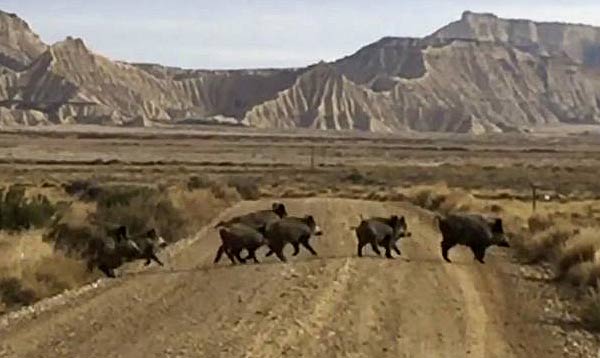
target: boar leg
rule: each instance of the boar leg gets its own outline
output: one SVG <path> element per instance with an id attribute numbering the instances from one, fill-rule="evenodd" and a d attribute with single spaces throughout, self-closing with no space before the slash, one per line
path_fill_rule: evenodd
<path id="1" fill-rule="evenodd" d="M 449 259 L 448 255 L 449 251 L 454 245 L 454 243 L 447 241 L 443 240 L 441 243 L 442 256 L 446 262 L 450 263 L 453 262 Z"/>
<path id="2" fill-rule="evenodd" d="M 309 242 L 309 238 L 302 238 L 300 241 L 300 242 L 313 256 L 317 256 L 317 253 L 310 244 Z"/>

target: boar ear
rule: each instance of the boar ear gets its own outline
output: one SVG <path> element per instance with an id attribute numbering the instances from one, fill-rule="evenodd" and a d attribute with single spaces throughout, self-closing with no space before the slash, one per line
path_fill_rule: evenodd
<path id="1" fill-rule="evenodd" d="M 117 240 L 126 239 L 128 235 L 127 234 L 127 227 L 123 225 L 119 226 L 116 232 L 117 234 Z"/>
<path id="2" fill-rule="evenodd" d="M 492 224 L 492 232 L 501 233 L 503 233 L 503 223 L 501 218 L 495 218 Z"/>

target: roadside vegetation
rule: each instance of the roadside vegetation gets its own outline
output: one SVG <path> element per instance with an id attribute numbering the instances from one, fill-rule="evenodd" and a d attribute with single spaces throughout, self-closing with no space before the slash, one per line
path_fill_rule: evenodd
<path id="1" fill-rule="evenodd" d="M 511 236 L 511 244 L 522 263 L 526 265 L 542 265 L 550 269 L 554 276 L 550 279 L 560 285 L 566 285 L 579 293 L 575 296 L 581 297 L 577 303 L 581 323 L 591 330 L 600 330 L 600 203 L 596 200 L 557 200 L 540 203 L 534 213 L 529 198 L 512 197 L 506 192 L 502 195 L 484 195 L 485 199 L 478 198 L 478 193 L 471 194 L 459 189 L 450 189 L 444 184 L 414 189 L 405 192 L 406 197 L 415 204 L 429 210 L 444 213 L 456 211 L 471 211 L 492 215 L 498 215 L 503 218 L 505 229 Z"/>
<path id="2" fill-rule="evenodd" d="M 186 181 L 169 185 L 101 184 L 91 180 L 77 180 L 60 185 L 61 190 L 20 185 L 13 185 L 0 190 L 0 277 L 0 314 L 35 302 L 39 300 L 85 284 L 99 277 L 98 272 L 87 273 L 84 254 L 89 239 L 104 235 L 107 229 L 126 224 L 131 235 L 154 227 L 170 244 L 193 235 L 226 208 L 245 197 L 256 197 L 258 189 L 254 181 L 249 187 L 241 181 L 218 181 L 206 176 L 193 176 Z"/>
<path id="3" fill-rule="evenodd" d="M 511 246 L 523 265 L 540 265 L 552 273 L 552 281 L 568 291 L 573 292 L 579 312 L 581 323 L 590 329 L 600 330 L 600 202 L 594 193 L 584 191 L 558 194 L 551 191 L 540 194 L 536 212 L 532 210 L 531 193 L 527 180 L 519 186 L 522 190 L 489 187 L 477 190 L 469 188 L 453 187 L 445 182 L 422 185 L 384 185 L 385 181 L 377 172 L 386 172 L 382 169 L 366 171 L 354 170 L 336 174 L 337 181 L 326 177 L 319 179 L 302 177 L 276 178 L 280 182 L 294 182 L 292 186 L 284 186 L 277 184 L 266 185 L 268 194 L 274 197 L 304 197 L 316 195 L 382 201 L 408 201 L 427 210 L 443 214 L 460 211 L 499 216 L 503 218 L 504 228 L 510 235 Z M 475 176 L 466 186 L 472 186 L 482 178 Z"/>
<path id="4" fill-rule="evenodd" d="M 0 189 L 0 313 L 25 305 L 96 279 L 99 274 L 86 272 L 82 252 L 89 237 L 101 234 L 114 225 L 126 225 L 132 234 L 154 227 L 171 243 L 194 234 L 227 207 L 240 200 L 254 200 L 264 197 L 288 198 L 318 196 L 341 197 L 380 201 L 408 201 L 425 209 L 436 212 L 472 211 L 503 217 L 505 229 L 511 234 L 511 245 L 524 265 L 543 265 L 551 270 L 557 283 L 582 293 L 578 302 L 581 320 L 589 329 L 600 329 L 600 203 L 593 192 L 582 186 L 580 190 L 559 193 L 539 202 L 537 210 L 532 212 L 530 193 L 524 173 L 511 181 L 514 171 L 506 172 L 494 167 L 475 169 L 467 167 L 461 175 L 473 178 L 461 187 L 456 181 L 416 184 L 422 172 L 420 168 L 413 171 L 376 167 L 333 171 L 325 169 L 311 173 L 303 172 L 238 175 L 224 174 L 211 176 L 182 170 L 179 177 L 153 183 L 122 182 L 101 177 L 40 184 L 36 186 L 12 185 Z M 501 178 L 511 185 L 485 186 L 484 182 Z M 406 183 L 398 182 L 397 174 L 406 179 Z M 554 181 L 566 180 L 562 173 Z"/>

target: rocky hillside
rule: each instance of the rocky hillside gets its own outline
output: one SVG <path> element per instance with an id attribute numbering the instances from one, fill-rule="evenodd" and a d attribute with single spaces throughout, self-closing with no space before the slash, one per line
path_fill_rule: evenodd
<path id="1" fill-rule="evenodd" d="M 152 64 L 131 64 L 112 61 L 89 50 L 81 39 L 70 38 L 50 46 L 43 44 L 26 22 L 11 14 L 0 13 L 0 125 L 30 125 L 71 123 L 146 126 L 200 123 L 222 123 L 269 128 L 310 128 L 324 130 L 354 130 L 380 132 L 409 131 L 431 131 L 473 133 L 521 131 L 553 124 L 600 124 L 600 27 L 501 19 L 493 15 L 465 12 L 460 20 L 444 27 L 426 38 L 384 38 L 332 63 L 320 63 L 306 68 L 220 71 L 183 69 Z"/>
<path id="2" fill-rule="evenodd" d="M 492 14 L 479 14 L 466 11 L 459 21 L 452 23 L 433 34 L 430 38 L 447 39 L 460 39 L 507 43 L 522 50 L 534 53 L 544 57 L 548 56 L 552 57 L 565 55 L 579 64 L 594 65 L 600 65 L 600 28 L 586 25 L 555 23 L 538 23 L 528 20 L 509 20 L 501 19 Z"/>
<path id="3" fill-rule="evenodd" d="M 326 63 L 319 63 L 302 74 L 290 88 L 280 92 L 276 98 L 256 106 L 246 114 L 245 120 L 249 125 L 264 128 L 303 128 L 343 130 L 386 131 L 403 130 L 408 129 L 403 124 L 401 118 L 396 117 L 397 112 L 389 96 L 385 94 L 375 93 L 367 88 L 356 84 L 337 72 L 334 66 Z"/>
<path id="4" fill-rule="evenodd" d="M 33 33 L 27 23 L 15 15 L 0 11 L 0 71 L 4 68 L 5 70 L 18 71 L 22 70 L 46 50 L 46 46 L 35 33 Z"/>

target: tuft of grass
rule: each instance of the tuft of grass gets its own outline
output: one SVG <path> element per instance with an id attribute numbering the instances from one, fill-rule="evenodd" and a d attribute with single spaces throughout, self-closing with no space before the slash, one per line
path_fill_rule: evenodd
<path id="1" fill-rule="evenodd" d="M 150 187 L 138 186 L 111 186 L 103 189 L 98 201 L 94 219 L 97 225 L 101 226 L 104 231 L 115 226 L 125 225 L 131 233 L 139 233 L 154 227 L 167 241 L 174 242 L 185 236 L 185 223 L 182 217 L 182 213 L 175 207 L 166 193 Z"/>
<path id="2" fill-rule="evenodd" d="M 429 189 L 423 189 L 415 194 L 411 199 L 411 202 L 416 205 L 431 211 L 437 211 L 446 198 L 445 194 L 439 194 Z"/>
<path id="3" fill-rule="evenodd" d="M 561 248 L 556 266 L 558 277 L 560 278 L 564 277 L 572 267 L 580 263 L 590 261 L 588 262 L 594 261 L 595 255 L 600 247 L 600 242 L 596 228 L 584 228 L 576 235 L 565 243 Z"/>
<path id="4" fill-rule="evenodd" d="M 97 182 L 87 179 L 76 179 L 64 184 L 63 183 L 63 188 L 66 193 L 72 196 L 76 196 L 83 200 L 87 201 L 92 200 L 96 200 L 101 193 L 101 189 Z"/>
<path id="5" fill-rule="evenodd" d="M 194 175 L 189 178 L 186 185 L 187 185 L 187 189 L 190 191 L 201 189 L 207 189 L 211 188 L 216 185 L 215 181 L 208 176 L 206 175 Z"/>
<path id="6" fill-rule="evenodd" d="M 192 192 L 175 189 L 169 192 L 169 196 L 175 208 L 181 213 L 181 217 L 185 224 L 184 232 L 186 236 L 193 234 L 211 221 L 215 217 L 232 203 L 241 199 L 239 195 L 234 189 L 228 188 L 227 200 L 214 194 L 212 187 L 211 190 L 196 190 Z"/>
<path id="7" fill-rule="evenodd" d="M 259 186 L 259 182 L 258 178 L 252 178 L 235 176 L 230 178 L 227 182 L 228 186 L 235 188 L 244 200 L 257 200 L 261 197 Z"/>
<path id="8" fill-rule="evenodd" d="M 42 227 L 46 225 L 57 210 L 55 205 L 51 203 L 46 196 L 39 194 L 32 197 L 27 197 L 25 187 L 20 185 L 13 185 L 4 190 L 0 190 L 0 230 L 15 231 L 19 231 Z"/>
<path id="9" fill-rule="evenodd" d="M 22 279 L 36 294 L 38 298 L 50 297 L 90 282 L 97 276 L 88 272 L 84 263 L 80 260 L 69 257 L 59 252 L 55 252 L 50 256 L 44 257 L 37 261 L 33 262 L 25 269 Z"/>
<path id="10" fill-rule="evenodd" d="M 528 220 L 528 226 L 531 233 L 535 233 L 544 231 L 552 227 L 554 223 L 551 217 L 547 214 L 537 214 L 537 213 L 530 216 Z"/>
<path id="11" fill-rule="evenodd" d="M 574 227 L 568 225 L 563 227 L 557 226 L 547 227 L 545 230 L 537 232 L 527 240 L 523 242 L 522 254 L 523 254 L 529 263 L 538 263 L 542 261 L 553 260 L 560 256 L 561 249 L 569 239 L 576 235 L 578 230 Z"/>
<path id="12" fill-rule="evenodd" d="M 600 331 L 600 291 L 597 287 L 590 290 L 585 300 L 580 316 L 584 325 L 591 331 Z"/>
<path id="13" fill-rule="evenodd" d="M 98 272 L 88 273 L 83 259 L 91 239 L 100 238 L 106 235 L 106 229 L 114 225 L 126 225 L 131 235 L 153 227 L 167 240 L 172 242 L 189 236 L 205 225 L 232 203 L 215 195 L 212 188 L 189 191 L 187 186 L 170 187 L 160 190 L 150 187 L 113 185 L 102 187 L 101 193 L 96 202 L 86 202 L 76 201 L 59 212 L 46 230 L 30 231 L 10 234 L 0 232 L 0 313 L 31 304 L 40 299 L 58 294 L 66 290 L 81 286 L 99 276 Z M 240 196 L 235 189 L 226 187 L 224 197 L 239 201 Z"/>
<path id="14" fill-rule="evenodd" d="M 7 278 L 0 278 L 0 301 L 10 310 L 33 304 L 38 298 L 35 292 L 31 289 L 24 287 L 22 282 L 18 278 L 12 277 Z"/>
<path id="15" fill-rule="evenodd" d="M 0 253 L 0 312 L 16 309 L 31 304 L 40 299 L 58 294 L 65 290 L 74 288 L 89 282 L 97 276 L 88 272 L 83 262 L 77 259 L 68 257 L 64 254 L 54 250 L 51 244 L 43 241 L 41 235 L 40 231 L 0 235 L 0 241 L 3 245 L 3 249 Z"/>

